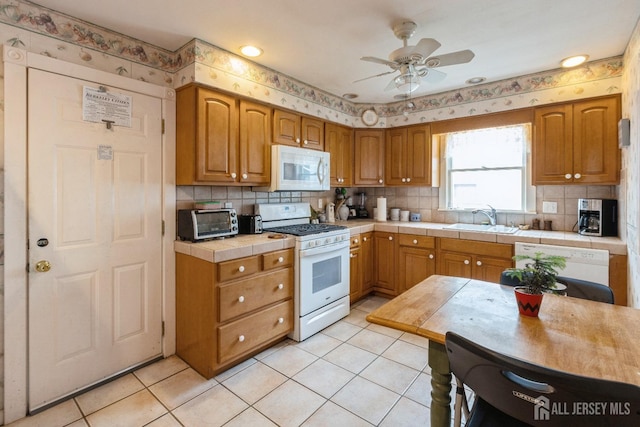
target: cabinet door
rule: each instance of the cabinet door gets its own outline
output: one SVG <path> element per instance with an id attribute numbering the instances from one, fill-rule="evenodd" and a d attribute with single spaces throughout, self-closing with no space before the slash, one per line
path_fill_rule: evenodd
<path id="1" fill-rule="evenodd" d="M 232 174 L 237 174 L 238 122 L 238 110 L 236 98 L 200 88 L 198 88 L 198 110 L 196 156 L 196 181 L 203 182 L 211 181 L 216 182 L 226 182 L 230 183 L 235 181 Z"/>
<path id="2" fill-rule="evenodd" d="M 469 255 L 451 252 L 441 251 L 438 256 L 438 266 L 439 274 L 458 277 L 468 278 L 472 278 L 472 257 Z"/>
<path id="3" fill-rule="evenodd" d="M 332 186 L 352 186 L 352 174 L 353 164 L 352 160 L 353 140 L 353 130 L 343 126 L 327 123 L 325 126 L 325 150 L 330 153 L 330 177 Z"/>
<path id="4" fill-rule="evenodd" d="M 239 174 L 238 178 L 241 183 L 254 184 L 268 184 L 270 181 L 270 169 L 271 145 L 270 141 L 271 131 L 271 108 L 243 100 L 240 102 L 239 131 Z"/>
<path id="5" fill-rule="evenodd" d="M 316 149 L 314 150 L 324 151 L 324 123 L 322 120 L 314 119 L 306 117 L 302 117 L 301 122 L 301 145 L 303 148 Z"/>
<path id="6" fill-rule="evenodd" d="M 403 292 L 409 289 L 435 273 L 435 257 L 433 249 L 429 249 L 401 246 L 399 248 L 398 266 L 399 278 L 399 291 Z"/>
<path id="7" fill-rule="evenodd" d="M 300 147 L 301 116 L 297 114 L 286 111 L 276 109 L 273 113 L 273 143 L 276 144 L 290 145 Z"/>
<path id="8" fill-rule="evenodd" d="M 382 186 L 384 183 L 384 130 L 356 130 L 354 143 L 355 161 L 355 168 L 354 185 L 359 186 Z"/>
<path id="9" fill-rule="evenodd" d="M 431 156 L 431 139 L 430 126 L 425 125 L 423 126 L 412 126 L 407 129 L 406 156 L 407 157 L 406 164 L 407 170 L 406 174 L 407 184 L 414 185 L 432 185 Z"/>
<path id="10" fill-rule="evenodd" d="M 483 256 L 477 256 L 473 261 L 473 278 L 476 279 L 496 283 L 500 283 L 501 273 L 506 269 L 513 267 L 512 261 L 508 259 L 487 257 Z"/>
<path id="11" fill-rule="evenodd" d="M 373 232 L 361 233 L 360 245 L 361 251 L 362 277 L 362 281 L 361 296 L 365 296 L 373 291 L 373 281 L 374 273 L 373 269 L 374 263 L 374 258 L 373 243 Z"/>
<path id="12" fill-rule="evenodd" d="M 407 171 L 407 158 L 406 154 L 407 130 L 406 128 L 391 129 L 386 131 L 385 140 L 385 185 L 400 185 L 406 183 Z"/>
<path id="13" fill-rule="evenodd" d="M 573 175 L 573 110 L 571 104 L 535 108 L 533 147 L 532 159 L 533 163 L 533 185 L 558 184 L 564 184 L 572 181 Z"/>
<path id="14" fill-rule="evenodd" d="M 378 292 L 386 294 L 390 296 L 394 296 L 398 295 L 398 277 L 396 271 L 396 239 L 394 233 L 380 232 L 374 232 L 374 290 Z"/>
<path id="15" fill-rule="evenodd" d="M 573 109 L 573 134 L 574 154 L 573 161 L 574 182 L 584 184 L 619 184 L 620 158 L 620 150 L 618 146 L 617 131 L 617 124 L 620 117 L 618 97 L 613 97 L 575 103 Z"/>
<path id="16" fill-rule="evenodd" d="M 362 282 L 362 268 L 361 249 L 358 245 L 350 250 L 350 302 L 353 303 L 361 298 Z"/>

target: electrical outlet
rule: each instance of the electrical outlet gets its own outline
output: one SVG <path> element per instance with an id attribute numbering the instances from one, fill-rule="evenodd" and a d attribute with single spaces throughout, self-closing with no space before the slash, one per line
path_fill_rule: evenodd
<path id="1" fill-rule="evenodd" d="M 555 202 L 543 201 L 543 205 L 542 207 L 543 213 L 557 213 L 557 202 Z"/>

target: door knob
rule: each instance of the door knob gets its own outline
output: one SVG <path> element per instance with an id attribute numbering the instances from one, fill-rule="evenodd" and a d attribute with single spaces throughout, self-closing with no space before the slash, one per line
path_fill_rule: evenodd
<path id="1" fill-rule="evenodd" d="M 45 260 L 41 260 L 36 263 L 35 270 L 38 272 L 48 272 L 51 268 L 51 264 L 50 262 Z"/>

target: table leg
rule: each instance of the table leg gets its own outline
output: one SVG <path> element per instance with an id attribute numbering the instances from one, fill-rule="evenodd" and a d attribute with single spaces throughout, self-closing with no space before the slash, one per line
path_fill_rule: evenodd
<path id="1" fill-rule="evenodd" d="M 445 345 L 429 340 L 428 359 L 428 363 L 431 368 L 432 384 L 430 416 L 432 427 L 449 427 L 451 424 L 451 383 L 452 377 Z"/>

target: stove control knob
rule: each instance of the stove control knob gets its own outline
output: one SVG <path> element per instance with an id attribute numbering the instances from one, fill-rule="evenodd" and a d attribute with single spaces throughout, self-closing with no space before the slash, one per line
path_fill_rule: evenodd
<path id="1" fill-rule="evenodd" d="M 313 240 L 308 242 L 308 247 L 311 248 L 315 246 L 315 242 Z"/>
<path id="2" fill-rule="evenodd" d="M 329 244 L 331 243 L 331 239 L 330 238 L 326 238 L 325 240 L 325 244 Z"/>

